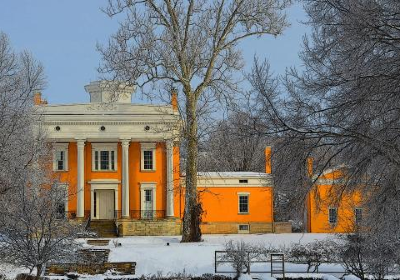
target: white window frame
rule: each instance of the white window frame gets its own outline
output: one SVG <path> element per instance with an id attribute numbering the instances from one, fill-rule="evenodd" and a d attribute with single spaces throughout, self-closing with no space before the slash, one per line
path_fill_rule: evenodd
<path id="1" fill-rule="evenodd" d="M 239 224 L 238 227 L 238 233 L 241 234 L 246 234 L 250 233 L 250 225 L 248 224 Z M 247 226 L 247 229 L 240 229 L 241 226 Z"/>
<path id="2" fill-rule="evenodd" d="M 328 210 L 328 220 L 329 224 L 333 225 L 337 224 L 338 220 L 338 208 L 336 207 L 329 207 Z M 336 214 L 335 220 L 333 223 L 331 220 L 331 210 L 335 210 Z"/>
<path id="3" fill-rule="evenodd" d="M 118 144 L 116 143 L 92 143 L 92 171 L 97 172 L 116 172 L 118 169 Z M 109 165 L 110 169 L 105 170 L 99 168 L 101 167 L 100 160 L 100 152 L 102 151 L 108 151 L 110 154 L 110 163 Z M 98 165 L 99 169 L 95 169 L 95 153 L 99 151 L 99 156 Z M 112 150 L 114 153 L 114 169 L 111 169 L 112 164 L 111 163 L 111 154 Z"/>
<path id="4" fill-rule="evenodd" d="M 69 143 L 55 143 L 53 146 L 53 171 L 58 172 L 63 172 L 68 171 L 68 151 Z M 59 170 L 58 167 L 57 156 L 57 152 L 62 152 L 60 151 L 64 152 L 64 168 L 63 170 Z"/>
<path id="5" fill-rule="evenodd" d="M 237 193 L 238 197 L 238 214 L 245 215 L 245 214 L 249 214 L 250 210 L 250 201 L 249 196 L 250 198 L 250 193 L 248 192 L 239 192 Z M 240 197 L 247 197 L 247 212 L 241 212 L 240 209 Z"/>
<path id="6" fill-rule="evenodd" d="M 156 171 L 156 143 L 141 143 L 141 171 Z M 153 164 L 152 169 L 145 169 L 144 166 L 144 152 L 147 151 L 151 151 L 152 153 L 152 162 Z"/>

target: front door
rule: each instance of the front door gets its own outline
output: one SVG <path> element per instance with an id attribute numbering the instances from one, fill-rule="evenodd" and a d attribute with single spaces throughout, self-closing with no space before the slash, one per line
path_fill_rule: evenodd
<path id="1" fill-rule="evenodd" d="M 143 193 L 144 197 L 143 200 L 144 202 L 142 214 L 142 218 L 147 219 L 152 219 L 153 217 L 153 190 L 151 189 L 145 189 Z"/>
<path id="2" fill-rule="evenodd" d="M 96 196 L 98 199 L 98 205 L 97 207 L 99 215 L 98 216 L 99 219 L 113 219 L 114 217 L 114 212 L 115 208 L 114 205 L 114 190 L 96 190 Z"/>

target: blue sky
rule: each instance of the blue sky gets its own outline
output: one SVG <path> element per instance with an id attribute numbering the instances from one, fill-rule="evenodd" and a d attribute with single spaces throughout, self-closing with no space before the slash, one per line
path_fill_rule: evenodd
<path id="1" fill-rule="evenodd" d="M 89 98 L 83 87 L 90 82 L 98 79 L 98 74 L 96 69 L 100 62 L 100 56 L 96 50 L 96 42 L 106 42 L 109 36 L 117 30 L 118 22 L 114 19 L 109 19 L 99 8 L 106 5 L 106 0 L 40 0 L 36 1 L 30 0 L 15 0 L 3 2 L 0 11 L 0 30 L 6 33 L 9 37 L 14 50 L 28 50 L 44 65 L 48 84 L 43 93 L 50 103 L 77 103 L 88 102 Z M 306 20 L 305 12 L 300 4 L 296 4 L 288 10 L 289 19 L 291 26 L 279 37 L 266 36 L 260 39 L 255 38 L 244 41 L 241 45 L 246 63 L 246 69 L 250 68 L 255 54 L 261 58 L 265 58 L 269 60 L 272 70 L 277 74 L 283 73 L 286 67 L 295 66 L 302 67 L 298 54 L 301 49 L 302 36 L 309 30 L 301 22 Z"/>

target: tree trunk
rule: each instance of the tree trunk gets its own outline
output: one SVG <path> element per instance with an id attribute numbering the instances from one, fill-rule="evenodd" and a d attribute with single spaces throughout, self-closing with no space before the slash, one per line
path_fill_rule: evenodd
<path id="1" fill-rule="evenodd" d="M 42 273 L 43 264 L 42 266 L 42 264 L 38 264 L 36 267 L 37 271 L 36 274 L 36 278 L 39 279 Z"/>
<path id="2" fill-rule="evenodd" d="M 187 121 L 185 135 L 187 142 L 187 151 L 186 174 L 186 181 L 185 204 L 183 223 L 182 242 L 197 242 L 201 241 L 201 237 L 200 224 L 202 211 L 201 210 L 201 206 L 198 201 L 197 194 L 197 165 L 198 143 L 198 134 L 197 136 L 198 122 L 196 112 L 196 100 L 193 94 L 186 94 L 186 109 Z"/>

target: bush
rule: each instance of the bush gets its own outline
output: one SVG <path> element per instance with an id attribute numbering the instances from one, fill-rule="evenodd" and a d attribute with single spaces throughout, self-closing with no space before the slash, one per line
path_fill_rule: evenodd
<path id="1" fill-rule="evenodd" d="M 374 279 L 381 280 L 383 279 L 388 275 L 397 271 L 398 269 L 398 263 L 400 247 L 400 241 L 388 240 L 384 238 L 365 233 L 356 233 L 354 234 L 348 234 L 342 237 L 342 242 L 338 247 L 339 255 L 344 266 L 348 272 L 361 279 L 368 279 L 370 275 Z"/>
<path id="2" fill-rule="evenodd" d="M 307 269 L 307 273 L 312 272 L 317 272 L 320 265 L 325 262 L 332 262 L 336 260 L 335 253 L 336 243 L 330 240 L 322 240 L 310 243 L 304 244 L 296 244 L 287 250 L 287 260 L 291 262 L 304 263 L 308 265 Z"/>

